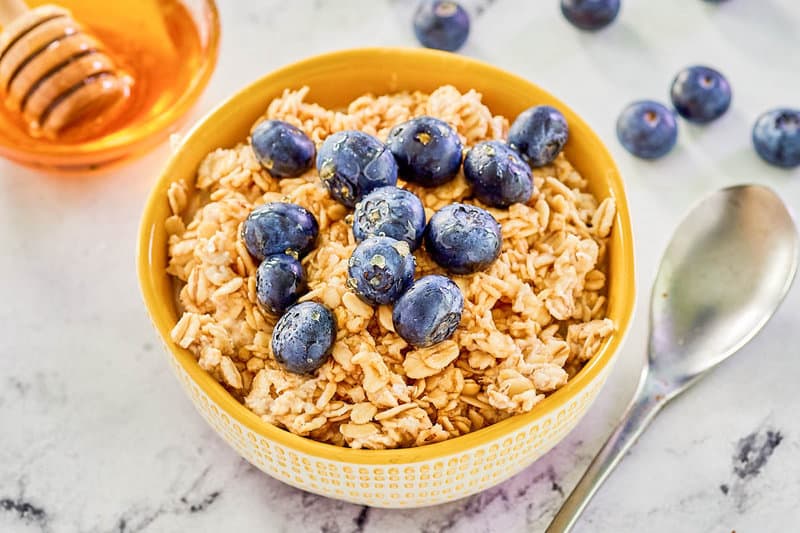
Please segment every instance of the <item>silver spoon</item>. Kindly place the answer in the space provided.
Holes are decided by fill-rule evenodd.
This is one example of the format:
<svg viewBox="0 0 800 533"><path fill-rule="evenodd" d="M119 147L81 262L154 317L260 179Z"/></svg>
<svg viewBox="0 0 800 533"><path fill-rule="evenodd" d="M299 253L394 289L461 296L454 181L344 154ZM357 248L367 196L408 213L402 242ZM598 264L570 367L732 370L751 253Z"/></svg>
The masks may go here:
<svg viewBox="0 0 800 533"><path fill-rule="evenodd" d="M547 533L564 533L570 531L594 494L623 456L665 404L699 380L706 373L745 345L768 321L790 288L797 267L798 237L792 218L780 198L768 188L754 185L744 185L723 189L712 194L696 205L677 229L663 257L651 296L649 355L633 398L617 427L601 449L548 528Z"/></svg>

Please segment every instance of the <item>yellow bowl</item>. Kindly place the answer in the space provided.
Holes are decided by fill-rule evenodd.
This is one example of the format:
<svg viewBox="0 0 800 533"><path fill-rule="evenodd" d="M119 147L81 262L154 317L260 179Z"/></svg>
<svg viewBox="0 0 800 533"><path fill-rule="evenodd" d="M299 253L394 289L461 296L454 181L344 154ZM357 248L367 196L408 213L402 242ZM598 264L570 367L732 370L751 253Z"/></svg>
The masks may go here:
<svg viewBox="0 0 800 533"><path fill-rule="evenodd" d="M314 57L272 72L231 97L195 126L172 157L147 202L140 228L138 248L138 271L144 299L152 319L167 347L172 366L193 403L209 424L248 461L266 473L293 486L325 496L378 507L417 507L455 500L494 485L522 470L562 439L584 415L604 384L630 323L635 301L632 235L623 183L613 160L596 134L567 106L532 83L484 63L458 55L427 50L378 48L343 51ZM579 172L589 180L591 191L600 198L614 196L618 210L609 247L608 313L619 329L572 380L529 411L480 430L447 441L414 448L390 450L355 450L322 443L290 433L266 423L233 398L216 380L200 368L193 355L170 340L169 334L178 317L171 282L165 270L167 262L167 235L163 224L170 213L166 193L170 183L181 179L193 184L198 165L208 152L219 147L231 147L246 138L250 128L267 104L286 88L310 87L309 99L327 107L341 107L364 92L384 93L401 90L431 91L443 84L452 84L460 90L477 89L492 112L512 118L529 106L549 103L564 112L571 130L565 153Z"/></svg>

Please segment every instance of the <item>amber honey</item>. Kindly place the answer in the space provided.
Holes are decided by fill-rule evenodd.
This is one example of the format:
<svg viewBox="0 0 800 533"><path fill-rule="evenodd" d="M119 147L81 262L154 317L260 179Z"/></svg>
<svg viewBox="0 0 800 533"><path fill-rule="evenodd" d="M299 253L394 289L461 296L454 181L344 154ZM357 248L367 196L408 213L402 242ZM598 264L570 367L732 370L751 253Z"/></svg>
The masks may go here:
<svg viewBox="0 0 800 533"><path fill-rule="evenodd" d="M117 67L132 79L130 95L114 115L103 121L78 125L53 140L32 137L23 123L0 105L0 153L29 164L64 168L103 165L106 161L94 161L92 156L104 151L108 160L125 157L125 145L142 143L144 136L155 136L170 125L166 124L166 116L188 110L187 98L195 99L199 92L198 86L206 83L216 57L217 35L209 37L208 33L218 31L216 12L211 2L168 0L127 0L119 2L107 0L64 0L55 2L71 10L74 18L99 40ZM24 159L8 153L12 149L16 152L40 153L43 157L42 161ZM45 0L30 0L27 4L34 6L54 2ZM74 149L75 160L69 160L70 149ZM212 21L201 19L213 17Z"/></svg>

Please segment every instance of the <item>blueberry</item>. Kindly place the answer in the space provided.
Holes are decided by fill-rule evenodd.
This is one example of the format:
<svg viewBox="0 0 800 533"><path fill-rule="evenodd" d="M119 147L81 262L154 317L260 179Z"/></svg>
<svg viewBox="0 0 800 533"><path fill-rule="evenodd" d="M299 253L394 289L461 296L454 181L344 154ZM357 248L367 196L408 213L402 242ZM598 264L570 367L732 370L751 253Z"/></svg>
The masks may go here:
<svg viewBox="0 0 800 533"><path fill-rule="evenodd" d="M431 217L425 235L425 246L428 253L435 262L449 271L458 274L468 274L487 268L499 255L502 243L501 226L488 211L472 205L453 203L439 210Z"/></svg>
<svg viewBox="0 0 800 533"><path fill-rule="evenodd" d="M304 271L298 259L285 254L276 254L266 258L258 267L256 275L257 300L266 311L274 315L279 315L296 302L300 295L305 292L306 282Z"/></svg>
<svg viewBox="0 0 800 533"><path fill-rule="evenodd" d="M703 66L693 66L681 70L674 79L671 88L671 98L676 111L687 120L698 123L708 123L722 116L730 106L731 98L731 88L726 78L719 72L711 68Z"/></svg>
<svg viewBox="0 0 800 533"><path fill-rule="evenodd" d="M287 370L297 374L311 374L325 363L329 356L336 337L336 322L333 313L324 305L311 301L306 301L290 307L282 317L277 321L272 334L271 346L275 360Z"/></svg>
<svg viewBox="0 0 800 533"><path fill-rule="evenodd" d="M609 25L618 15L620 8L620 0L561 0L561 9L564 16L571 24L580 29L592 31L601 29Z"/></svg>
<svg viewBox="0 0 800 533"><path fill-rule="evenodd" d="M674 113L662 104L652 101L639 101L631 104L624 109L618 119L616 128L618 138L623 146L631 153L639 158L654 159L664 156L674 147L677 139L677 125Z"/></svg>
<svg viewBox="0 0 800 533"><path fill-rule="evenodd" d="M406 180L430 187L438 186L452 180L458 173L462 158L462 143L456 131L446 122L433 117L424 116L414 118L396 126L390 132L386 144L397 162L400 175Z"/></svg>
<svg viewBox="0 0 800 533"><path fill-rule="evenodd" d="M464 161L464 174L467 180L471 184L474 196L486 204L496 207L506 207L515 202L527 202L531 196L533 187L530 167L525 163L515 151L503 142L495 141L485 141L474 146L467 154Z"/></svg>
<svg viewBox="0 0 800 533"><path fill-rule="evenodd" d="M423 0L419 5L414 15L413 26L417 38L423 46L453 52L462 47L468 36L470 28L470 19L466 11L456 2L448 0Z"/></svg>
<svg viewBox="0 0 800 533"><path fill-rule="evenodd" d="M302 257L314 247L318 233L318 224L314 216L308 211L299 205L280 202L270 202L254 209L244 222L242 232L245 245L251 255L259 261L263 260L268 256L281 253L292 253Z"/></svg>
<svg viewBox="0 0 800 533"><path fill-rule="evenodd" d="M363 300L372 305L378 305L389 304L395 301L413 282L416 267L415 259L407 243L387 237L370 237L360 243L353 252L348 263L348 286Z"/></svg>
<svg viewBox="0 0 800 533"><path fill-rule="evenodd" d="M275 178L297 177L309 169L313 164L315 153L315 146L312 140L300 129L286 122L275 120L266 120L257 125L251 135L251 144L256 157L263 167Z"/></svg>
<svg viewBox="0 0 800 533"><path fill-rule="evenodd" d="M566 120L562 113L553 107L543 105L530 108L524 111L517 117L509 130L508 142L526 161L531 167L539 167L551 163L561 151L568 139L568 128Z"/></svg>
<svg viewBox="0 0 800 533"><path fill-rule="evenodd" d="M394 305L392 318L395 331L408 343L417 347L431 346L447 339L452 335L460 323L464 304L463 296L458 286L449 278L438 275L429 275L418 280L402 295Z"/></svg>
<svg viewBox="0 0 800 533"><path fill-rule="evenodd" d="M760 157L770 164L786 168L800 166L800 110L783 108L771 110L762 114L757 120L753 128L752 135L753 144Z"/></svg>
<svg viewBox="0 0 800 533"><path fill-rule="evenodd" d="M328 136L320 148L317 158L316 165L321 179L333 198L348 207L353 207L365 195L379 187L397 184L397 165L391 153L381 141L361 131L341 131Z"/></svg>
<svg viewBox="0 0 800 533"><path fill-rule="evenodd" d="M356 205L353 220L353 233L356 241L360 242L369 237L384 236L407 242L412 251L417 249L421 243L426 223L426 217L423 205L419 198L410 191L392 186L387 186L375 190L368 194Z"/></svg>

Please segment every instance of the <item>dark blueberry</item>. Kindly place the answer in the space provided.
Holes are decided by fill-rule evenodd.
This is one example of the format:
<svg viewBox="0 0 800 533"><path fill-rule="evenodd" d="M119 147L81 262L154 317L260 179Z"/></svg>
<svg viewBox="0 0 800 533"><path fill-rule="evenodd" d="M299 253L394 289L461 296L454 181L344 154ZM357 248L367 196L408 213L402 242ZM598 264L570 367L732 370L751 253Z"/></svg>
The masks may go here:
<svg viewBox="0 0 800 533"><path fill-rule="evenodd" d="M609 25L618 15L620 8L620 0L561 0L561 10L566 19L572 24L579 29L592 31L601 29Z"/></svg>
<svg viewBox="0 0 800 533"><path fill-rule="evenodd" d="M760 157L770 164L786 168L800 166L800 110L783 108L766 112L758 118L753 128L752 135L753 144Z"/></svg>
<svg viewBox="0 0 800 533"><path fill-rule="evenodd" d="M278 202L271 202L258 207L252 211L243 224L243 237L246 247L252 256L260 261L271 255L283 253L292 253L302 257L314 247L318 233L318 224L314 216L307 210L297 204Z"/></svg>
<svg viewBox="0 0 800 533"><path fill-rule="evenodd" d="M375 190L368 194L356 205L353 220L353 233L356 241L360 242L369 237L384 236L399 240L405 241L413 251L419 247L425 229L426 217L422 203L416 195L407 190L392 186L387 186Z"/></svg>
<svg viewBox="0 0 800 533"><path fill-rule="evenodd" d="M463 296L458 286L449 278L438 275L430 275L417 280L395 303L392 317L395 330L406 342L417 347L431 346L447 339L452 335L460 323L464 304Z"/></svg>
<svg viewBox="0 0 800 533"><path fill-rule="evenodd" d="M413 25L416 36L420 43L425 47L449 51L453 52L461 48L469 35L470 25L469 15L457 2L446 0L423 0L419 5L414 16Z"/></svg>
<svg viewBox="0 0 800 533"><path fill-rule="evenodd" d="M251 144L256 157L263 167L275 178L297 177L312 167L315 154L315 146L312 140L300 129L286 122L275 120L266 120L257 125L251 135Z"/></svg>
<svg viewBox="0 0 800 533"><path fill-rule="evenodd" d="M543 105L530 108L519 114L509 130L508 143L517 150L530 166L539 167L551 163L561 151L568 139L568 126L565 118L561 112L550 106Z"/></svg>
<svg viewBox="0 0 800 533"><path fill-rule="evenodd" d="M677 124L673 112L662 104L652 101L639 101L631 104L625 108L618 118L616 129L618 138L623 146L632 154L638 157L648 159L654 159L664 156L674 147L677 139Z"/></svg>
<svg viewBox="0 0 800 533"><path fill-rule="evenodd" d="M400 176L407 180L428 187L438 186L452 180L458 173L462 158L462 143L456 131L444 121L432 117L425 116L414 118L396 126L390 131L387 141L387 146L394 156L397 162Z"/></svg>
<svg viewBox="0 0 800 533"><path fill-rule="evenodd" d="M471 184L474 196L486 204L496 207L505 207L517 202L527 202L533 191L533 187L530 167L526 164L514 150L504 143L499 141L485 141L474 146L467 154L464 161L464 174L467 180Z"/></svg>
<svg viewBox="0 0 800 533"><path fill-rule="evenodd" d="M499 223L488 211L472 205L453 203L439 210L431 217L425 235L425 246L428 253L435 262L449 271L458 274L468 274L487 268L499 255L502 243L501 228Z"/></svg>
<svg viewBox="0 0 800 533"><path fill-rule="evenodd" d="M407 243L387 237L370 237L359 244L352 253L348 263L348 285L361 299L373 305L380 305L392 303L410 286L413 281L416 267L415 259Z"/></svg>
<svg viewBox="0 0 800 533"><path fill-rule="evenodd" d="M268 257L259 265L256 276L257 298L262 307L268 312L274 315L279 315L296 302L300 295L305 292L306 282L304 271L299 260L286 254L277 254Z"/></svg>
<svg viewBox="0 0 800 533"><path fill-rule="evenodd" d="M273 331L271 345L275 360L287 370L297 374L309 374L314 372L327 361L336 337L336 322L333 313L324 305L312 301L308 301L291 306L277 322Z"/></svg>
<svg viewBox="0 0 800 533"><path fill-rule="evenodd" d="M687 120L698 123L708 123L722 116L730 106L731 98L731 88L726 78L719 72L711 68L703 66L694 66L683 69L679 72L673 81L671 89L671 97L673 105L678 113Z"/></svg>
<svg viewBox="0 0 800 533"><path fill-rule="evenodd" d="M341 131L328 136L320 148L317 158L316 165L321 179L333 198L348 207L353 207L362 197L378 187L397 184L397 165L391 153L381 141L361 131Z"/></svg>

